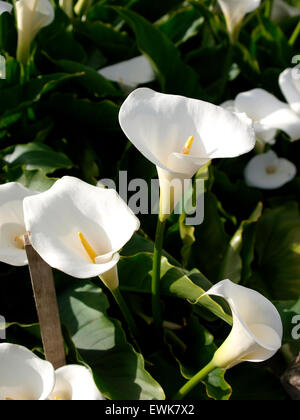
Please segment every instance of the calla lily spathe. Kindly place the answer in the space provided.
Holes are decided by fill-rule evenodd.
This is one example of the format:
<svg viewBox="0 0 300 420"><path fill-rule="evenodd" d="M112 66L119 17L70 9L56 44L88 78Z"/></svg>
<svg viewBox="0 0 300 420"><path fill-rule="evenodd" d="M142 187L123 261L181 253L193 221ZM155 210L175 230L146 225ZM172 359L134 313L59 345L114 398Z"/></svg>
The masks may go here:
<svg viewBox="0 0 300 420"><path fill-rule="evenodd" d="M49 400L67 400L78 401L103 400L105 399L99 391L95 384L92 374L86 367L79 365L68 365L55 370L55 378L56 380L54 389L49 398Z"/></svg>
<svg viewBox="0 0 300 420"><path fill-rule="evenodd" d="M279 158L274 151L269 151L268 153L257 155L247 164L245 171L245 180L248 185L257 188L269 190L281 188L295 177L297 173L297 169L294 164L286 159Z"/></svg>
<svg viewBox="0 0 300 420"><path fill-rule="evenodd" d="M69 18L72 18L74 14L73 12L74 6L74 0L59 0L59 4L60 6L64 11Z"/></svg>
<svg viewBox="0 0 300 420"><path fill-rule="evenodd" d="M282 72L279 78L279 84L282 92L285 97L291 108L298 116L300 121L300 71L296 69L289 68ZM300 134L299 137L300 139Z"/></svg>
<svg viewBox="0 0 300 420"><path fill-rule="evenodd" d="M65 177L56 182L51 189L37 196L29 197L24 200L24 210L26 230L30 232L30 239L33 247L50 266L77 278L87 278L101 276L102 280L108 285L111 290L118 287L117 275L115 271L119 258L118 252L130 239L140 225L139 221L125 203L114 190L104 189L92 186L78 179L71 177Z"/></svg>
<svg viewBox="0 0 300 420"><path fill-rule="evenodd" d="M17 59L22 63L26 63L30 54L30 45L41 29L51 24L54 19L54 8L49 0L17 0L15 5L17 22L18 36Z"/></svg>
<svg viewBox="0 0 300 420"><path fill-rule="evenodd" d="M46 400L53 390L55 383L55 373L53 367L50 363L39 358L30 351L24 347L6 343L0 344L0 400Z"/></svg>
<svg viewBox="0 0 300 420"><path fill-rule="evenodd" d="M228 101L221 106L230 107L238 112L243 112L247 114L247 116L253 120L257 138L265 143L274 144L277 130L280 130L284 132L293 140L298 140L300 137L300 113L298 114L292 109L290 105L277 99L275 96L262 89L254 89L247 92L240 93L234 101ZM288 97L289 92L291 101L291 96L296 97L296 95L290 92L289 87L285 88Z"/></svg>
<svg viewBox="0 0 300 420"><path fill-rule="evenodd" d="M261 0L217 0L222 10L225 17L228 30L233 39L235 32L242 22L246 14L255 10L260 6Z"/></svg>
<svg viewBox="0 0 300 420"><path fill-rule="evenodd" d="M198 100L177 96L158 93L144 87L133 92L122 105L119 116L120 125L128 138L144 156L157 166L161 190L161 214L166 218L170 215L181 198L184 192L183 187L184 180L192 178L199 169L213 158L234 157L247 153L255 147L255 135L252 122L245 114L236 114L214 105Z"/></svg>
<svg viewBox="0 0 300 420"><path fill-rule="evenodd" d="M25 197L29 197L37 194L37 193L29 190L18 183L9 183L0 186L0 261L15 266L24 266L28 264L26 253L24 247L23 236L26 232L23 209L23 201Z"/></svg>
<svg viewBox="0 0 300 420"><path fill-rule="evenodd" d="M1 14L6 12L11 13L13 6L9 3L5 1L0 1L0 16Z"/></svg>
<svg viewBox="0 0 300 420"><path fill-rule="evenodd" d="M251 362L263 362L273 357L280 348L282 343L283 331L282 321L278 312L274 305L262 295L255 291L233 283L229 280L224 280L211 288L206 294L224 298L228 303L231 309L233 318L233 327L231 332L224 344L218 349L214 356L213 363L216 367L227 369L246 361Z"/></svg>
<svg viewBox="0 0 300 420"><path fill-rule="evenodd" d="M300 15L300 9L297 8L290 5L285 2L287 1L279 0L273 0L273 4L271 18L276 22L288 17L294 17Z"/></svg>
<svg viewBox="0 0 300 420"><path fill-rule="evenodd" d="M122 88L127 92L131 92L139 85L149 83L155 80L155 75L151 65L148 59L144 56L140 56L135 58L134 58L99 70L99 73L103 76L112 81L119 83Z"/></svg>
<svg viewBox="0 0 300 420"><path fill-rule="evenodd" d="M0 400L73 400L77 401L82 400L103 400L105 399L99 391L95 384L92 374L86 367L79 365L68 365L54 371L52 364L39 358L25 347L13 344L5 343L0 344Z"/></svg>

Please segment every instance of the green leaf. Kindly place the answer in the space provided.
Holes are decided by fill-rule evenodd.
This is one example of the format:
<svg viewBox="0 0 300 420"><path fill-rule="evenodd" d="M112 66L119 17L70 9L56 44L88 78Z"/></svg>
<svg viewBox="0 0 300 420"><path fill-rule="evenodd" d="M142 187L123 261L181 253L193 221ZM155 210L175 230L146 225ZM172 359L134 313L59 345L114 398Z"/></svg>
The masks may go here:
<svg viewBox="0 0 300 420"><path fill-rule="evenodd" d="M65 154L56 152L47 145L36 143L27 143L29 144L13 146L3 151L4 156L3 160L8 163L11 167L24 166L27 171L39 170L45 174L50 174L59 169L70 169L73 165L69 158Z"/></svg>
<svg viewBox="0 0 300 420"><path fill-rule="evenodd" d="M80 287L75 283L59 296L59 305L62 322L66 325L70 332L74 343L81 357L93 370L95 380L99 389L107 398L115 400L161 400L165 398L163 390L145 369L143 356L134 351L133 347L127 343L125 335L119 322L107 316L107 312L109 305L106 297L101 289L89 284Z"/></svg>
<svg viewBox="0 0 300 420"><path fill-rule="evenodd" d="M229 324L232 324L232 319L217 302L208 296L202 297L203 295L213 285L197 270L188 271L172 265L168 262L167 258L163 257L161 267L161 291L162 295L171 296L181 299L187 299L193 304L201 305ZM119 264L120 286L122 290L141 293L151 293L151 277L153 261L153 254L149 253L140 253L132 257L122 257Z"/></svg>
<svg viewBox="0 0 300 420"><path fill-rule="evenodd" d="M183 62L180 56L179 51L174 45L160 30L155 28L150 22L132 11L121 8L114 8L131 28L135 33L139 50L149 58L157 74L158 79L161 85L162 90L169 93L183 94L188 96L197 97L203 96L203 92L200 87L197 73L190 67Z"/></svg>
<svg viewBox="0 0 300 420"><path fill-rule="evenodd" d="M294 202L290 202L280 207L266 210L257 225L257 232L256 251L258 255L258 267L257 272L261 281L261 285L273 299L280 300L291 300L298 299L300 292L300 217L298 204Z"/></svg>
<svg viewBox="0 0 300 420"><path fill-rule="evenodd" d="M300 322L300 298L296 301L287 301L275 302L275 305L279 312L283 323L284 332L283 341L284 344L289 343L296 343L300 344L300 326L299 328ZM297 340L297 336L299 337Z"/></svg>

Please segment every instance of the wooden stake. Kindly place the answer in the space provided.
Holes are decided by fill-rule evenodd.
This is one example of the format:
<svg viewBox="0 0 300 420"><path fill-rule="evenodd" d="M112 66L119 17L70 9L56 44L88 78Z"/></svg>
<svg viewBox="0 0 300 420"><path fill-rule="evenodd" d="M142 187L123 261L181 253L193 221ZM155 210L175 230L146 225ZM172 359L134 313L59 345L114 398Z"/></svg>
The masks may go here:
<svg viewBox="0 0 300 420"><path fill-rule="evenodd" d="M29 236L27 233L24 237L25 248L29 264L29 268L35 300L41 331L42 338L46 359L51 362L55 369L59 368L66 365L65 351L58 308L56 293L53 275L51 267L45 262L33 248L30 242Z"/></svg>

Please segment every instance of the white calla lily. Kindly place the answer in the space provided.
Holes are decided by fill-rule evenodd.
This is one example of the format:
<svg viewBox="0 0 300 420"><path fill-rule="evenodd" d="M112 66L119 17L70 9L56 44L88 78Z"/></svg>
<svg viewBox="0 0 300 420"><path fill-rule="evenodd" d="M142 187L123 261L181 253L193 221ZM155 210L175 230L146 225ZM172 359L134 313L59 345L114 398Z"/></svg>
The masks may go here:
<svg viewBox="0 0 300 420"><path fill-rule="evenodd" d="M272 20L276 22L288 17L294 17L300 15L300 9L297 8L290 5L285 2L287 1L279 0L273 0L273 4L271 16Z"/></svg>
<svg viewBox="0 0 300 420"><path fill-rule="evenodd" d="M279 80L279 84L283 94L292 109L298 116L300 121L300 75L298 70L290 68L288 68L280 75ZM298 137L300 139L300 133Z"/></svg>
<svg viewBox="0 0 300 420"><path fill-rule="evenodd" d="M274 144L277 130L283 130L292 140L296 140L300 138L300 116L295 113L291 106L279 100L273 95L262 89L254 89L249 91L241 93L237 96L234 102L234 109L238 112L243 112L247 114L247 116L253 120L257 138L265 143ZM232 106L230 100L222 105L224 107Z"/></svg>
<svg viewBox="0 0 300 420"><path fill-rule="evenodd" d="M4 343L0 345L0 400L46 400L53 390L55 383L55 373L53 367L50 363L39 358L30 351L24 347L12 344Z"/></svg>
<svg viewBox="0 0 300 420"><path fill-rule="evenodd" d="M144 56L140 56L129 60L110 66L103 68L99 71L100 74L110 80L119 83L121 87L123 87L126 92L130 92L134 90L138 85L149 83L155 80L155 75L152 67L148 59Z"/></svg>
<svg viewBox="0 0 300 420"><path fill-rule="evenodd" d="M54 389L49 398L49 400L69 400L76 401L103 400L105 399L99 391L95 384L92 374L86 367L78 365L69 365L58 369L55 372L56 381Z"/></svg>
<svg viewBox="0 0 300 420"><path fill-rule="evenodd" d="M262 189L271 190L280 188L292 180L297 175L297 169L294 164L286 159L279 158L274 151L269 151L268 153L257 155L247 164L245 171L245 177L246 183L250 186Z"/></svg>
<svg viewBox="0 0 300 420"><path fill-rule="evenodd" d="M108 285L111 290L118 288L118 282L116 268L119 258L118 252L130 239L140 225L139 221L125 203L114 190L104 189L92 186L78 179L71 177L65 177L55 183L51 189L37 196L25 198L24 203L25 226L30 233L30 239L33 247L50 266L77 278L87 278L99 276Z"/></svg>
<svg viewBox="0 0 300 420"><path fill-rule="evenodd" d="M51 2L48 0L17 0L15 5L17 22L18 36L17 59L22 63L26 63L30 54L30 45L41 29L51 24L54 19L54 9Z"/></svg>
<svg viewBox="0 0 300 420"><path fill-rule="evenodd" d="M206 294L224 298L230 306L233 318L233 327L231 332L224 344L218 349L214 356L213 363L216 367L228 369L238 364L246 361L251 362L263 362L273 357L280 348L282 343L283 331L282 321L278 312L274 305L262 295L255 291L233 283L229 280L224 280L211 288Z"/></svg>
<svg viewBox="0 0 300 420"><path fill-rule="evenodd" d="M18 183L9 183L0 186L0 261L15 266L24 266L28 264L26 253L24 247L23 236L26 232L23 210L23 202L24 198L38 194L37 193L29 190Z"/></svg>
<svg viewBox="0 0 300 420"><path fill-rule="evenodd" d="M5 1L0 1L0 16L1 14L6 12L11 13L13 6L9 3Z"/></svg>
<svg viewBox="0 0 300 420"><path fill-rule="evenodd" d="M199 168L214 158L235 157L248 152L255 147L255 135L251 120L244 114L236 114L214 105L198 100L177 96L158 93L150 89L142 88L133 92L122 105L119 116L120 125L128 138L144 156L157 166L161 189L161 214L163 219L168 217L182 197L184 180L192 178Z"/></svg>
<svg viewBox="0 0 300 420"><path fill-rule="evenodd" d="M252 12L260 6L261 0L217 0L222 10L225 17L228 30L233 39L235 32L242 22L246 14Z"/></svg>

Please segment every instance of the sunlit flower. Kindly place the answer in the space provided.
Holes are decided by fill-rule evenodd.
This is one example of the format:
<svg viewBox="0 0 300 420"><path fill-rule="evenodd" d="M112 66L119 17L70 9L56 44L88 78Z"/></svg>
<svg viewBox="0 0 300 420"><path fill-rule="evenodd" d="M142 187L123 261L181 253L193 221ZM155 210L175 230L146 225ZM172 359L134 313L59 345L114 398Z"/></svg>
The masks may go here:
<svg viewBox="0 0 300 420"><path fill-rule="evenodd" d="M300 72L296 69L289 68L282 72L279 78L279 84L283 94L285 97L291 108L298 116L300 122ZM299 130L299 139L300 137L300 128Z"/></svg>
<svg viewBox="0 0 300 420"><path fill-rule="evenodd" d="M222 10L225 17L228 30L232 38L234 38L235 31L239 28L246 14L255 10L260 6L261 0L217 0Z"/></svg>
<svg viewBox="0 0 300 420"><path fill-rule="evenodd" d="M292 180L297 175L297 169L294 164L286 159L280 158L272 150L267 153L258 155L249 162L245 170L245 177L246 183L250 186L268 190L280 188Z"/></svg>
<svg viewBox="0 0 300 420"><path fill-rule="evenodd" d="M300 15L300 9L293 7L282 0L273 0L272 14L271 15L272 20L276 21L276 22L288 17L294 17Z"/></svg>
<svg viewBox="0 0 300 420"><path fill-rule="evenodd" d="M253 120L256 133L258 139L265 143L274 144L276 135L278 130L281 130L287 134L293 140L298 140L300 137L300 115L296 114L290 105L279 100L273 95L262 89L253 89L253 90L239 94L234 101L225 102L222 106L228 109L246 113L248 117Z"/></svg>
<svg viewBox="0 0 300 420"><path fill-rule="evenodd" d="M70 177L65 177L55 183L51 189L34 197L29 197L24 200L25 225L30 234L30 239L33 247L50 266L77 278L87 278L99 276L108 286L112 290L118 287L116 268L119 258L118 252L130 239L135 231L139 229L139 221L125 203L113 189L104 189L92 186L78 179Z"/></svg>
<svg viewBox="0 0 300 420"><path fill-rule="evenodd" d="M53 367L50 363L39 358L30 351L24 347L6 343L0 344L0 400L46 400L53 390L55 383L55 373Z"/></svg>
<svg viewBox="0 0 300 420"><path fill-rule="evenodd" d="M79 365L68 365L56 370L55 373L56 383L53 391L49 397L49 400L71 400L76 401L101 400L105 399L99 391L95 384L92 374L86 367Z"/></svg>
<svg viewBox="0 0 300 420"><path fill-rule="evenodd" d="M112 81L117 82L123 87L126 92L130 92L135 89L138 85L145 84L151 82L155 79L155 75L151 65L148 59L144 56L140 56L135 58L107 67L100 69L99 73L108 79Z"/></svg>
<svg viewBox="0 0 300 420"><path fill-rule="evenodd" d="M74 0L59 0L59 4L62 9L63 9L67 16L69 16L71 19L73 16Z"/></svg>
<svg viewBox="0 0 300 420"><path fill-rule="evenodd" d="M18 31L18 38L17 59L22 63L26 63L30 54L30 45L41 29L51 24L54 19L54 8L49 0L17 0L15 5Z"/></svg>
<svg viewBox="0 0 300 420"><path fill-rule="evenodd" d="M24 244L23 237L26 232L23 210L23 198L35 195L36 193L27 189L20 184L16 183L9 183L0 186L0 261L15 266L23 266L28 264Z"/></svg>
<svg viewBox="0 0 300 420"><path fill-rule="evenodd" d="M9 3L5 1L0 1L0 15L5 12L11 13L13 6Z"/></svg>
<svg viewBox="0 0 300 420"><path fill-rule="evenodd" d="M252 362L263 362L273 357L280 348L282 343L283 331L282 321L278 312L274 305L262 295L255 291L233 283L228 280L224 280L211 288L206 294L222 297L227 301L231 309L233 318L233 327L231 332L224 344L216 351L213 362L216 367L228 369L245 361Z"/></svg>
<svg viewBox="0 0 300 420"><path fill-rule="evenodd" d="M244 114L236 114L202 101L183 97L158 93L146 88L142 88L133 92L122 105L119 117L120 125L128 138L147 159L157 166L161 190L161 212L162 220L168 217L182 197L184 190L184 180L191 179L200 168L213 158L234 157L249 152L255 146L255 135L251 120Z"/></svg>

